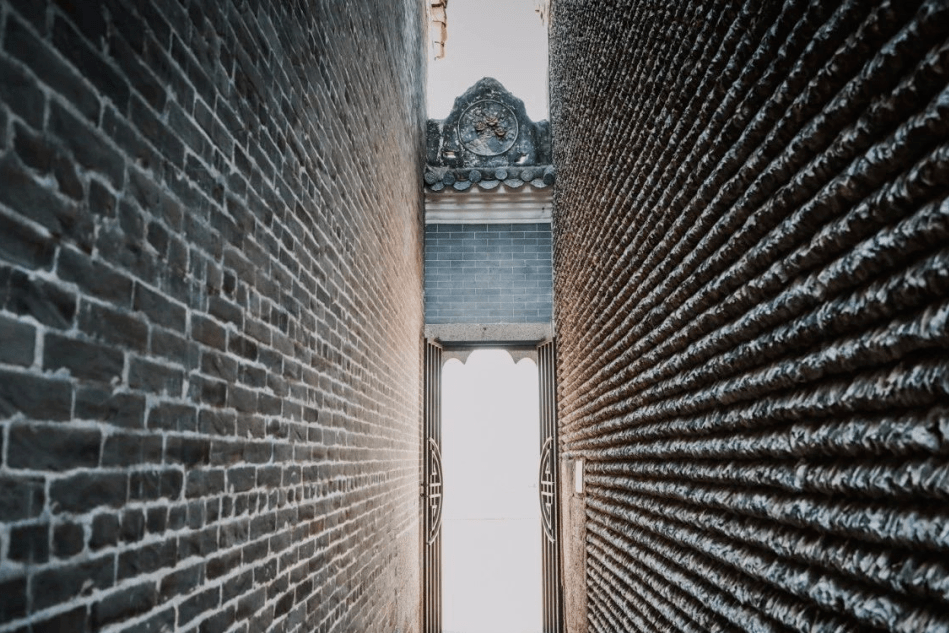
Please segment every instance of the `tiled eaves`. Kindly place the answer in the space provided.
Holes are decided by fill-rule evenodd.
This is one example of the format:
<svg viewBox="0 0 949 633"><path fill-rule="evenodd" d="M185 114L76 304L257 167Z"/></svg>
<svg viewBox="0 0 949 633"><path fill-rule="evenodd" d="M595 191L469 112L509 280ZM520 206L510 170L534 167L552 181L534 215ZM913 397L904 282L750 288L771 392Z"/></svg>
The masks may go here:
<svg viewBox="0 0 949 633"><path fill-rule="evenodd" d="M465 191L475 186L484 190L495 189L501 184L514 189L527 185L540 190L552 186L555 181L555 168L551 165L534 165L530 166L513 166L466 168L451 168L427 166L424 175L425 188L435 192L450 188L459 191Z"/></svg>

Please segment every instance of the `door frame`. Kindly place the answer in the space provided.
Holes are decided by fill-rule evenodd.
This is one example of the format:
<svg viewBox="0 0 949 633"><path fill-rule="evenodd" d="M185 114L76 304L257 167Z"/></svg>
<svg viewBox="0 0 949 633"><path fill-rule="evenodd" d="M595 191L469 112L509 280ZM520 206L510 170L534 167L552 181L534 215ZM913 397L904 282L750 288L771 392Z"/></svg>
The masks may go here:
<svg viewBox="0 0 949 633"><path fill-rule="evenodd" d="M537 362L540 403L540 443L541 457L538 482L542 521L540 536L542 540L542 633L563 633L563 591L560 547L559 442L557 430L556 348L552 337L541 341L460 341L442 342L435 338L425 338L424 343L423 386L423 403L420 480L420 546L422 550L421 589L421 633L442 633L442 573L441 522L442 496L445 492L441 462L441 414L442 390L441 371L445 356L463 355L475 349L498 348L511 352L530 352Z"/></svg>

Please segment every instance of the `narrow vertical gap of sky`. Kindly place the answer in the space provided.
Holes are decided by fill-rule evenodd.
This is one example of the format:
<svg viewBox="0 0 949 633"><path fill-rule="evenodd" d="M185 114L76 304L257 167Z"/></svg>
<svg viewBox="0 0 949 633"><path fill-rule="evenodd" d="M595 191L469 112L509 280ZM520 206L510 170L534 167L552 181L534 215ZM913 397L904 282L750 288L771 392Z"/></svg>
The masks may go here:
<svg viewBox="0 0 949 633"><path fill-rule="evenodd" d="M536 0L449 0L447 10L447 31L446 54L443 59L428 60L428 118L443 119L450 113L454 100L482 77L492 77L525 103L528 116L535 121L548 118L547 88L548 52L547 29L535 10Z"/></svg>

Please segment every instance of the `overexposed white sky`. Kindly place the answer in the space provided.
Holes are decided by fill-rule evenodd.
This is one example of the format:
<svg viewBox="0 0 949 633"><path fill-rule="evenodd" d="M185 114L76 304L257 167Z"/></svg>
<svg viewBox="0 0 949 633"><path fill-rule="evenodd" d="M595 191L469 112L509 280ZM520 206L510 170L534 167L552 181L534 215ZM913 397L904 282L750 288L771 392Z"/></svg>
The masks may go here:
<svg viewBox="0 0 949 633"><path fill-rule="evenodd" d="M483 77L493 77L524 102L529 117L536 121L548 118L547 91L548 53L547 30L535 10L535 0L448 0L446 57L428 62L428 118L443 119L449 115L454 99Z"/></svg>
<svg viewBox="0 0 949 633"><path fill-rule="evenodd" d="M444 485L442 540L444 633L541 633L542 604L542 534L539 504L538 478L540 453L538 371L535 363L525 358L515 365L508 352L496 350L474 350L465 364L453 359L445 364L442 375L442 459Z"/></svg>

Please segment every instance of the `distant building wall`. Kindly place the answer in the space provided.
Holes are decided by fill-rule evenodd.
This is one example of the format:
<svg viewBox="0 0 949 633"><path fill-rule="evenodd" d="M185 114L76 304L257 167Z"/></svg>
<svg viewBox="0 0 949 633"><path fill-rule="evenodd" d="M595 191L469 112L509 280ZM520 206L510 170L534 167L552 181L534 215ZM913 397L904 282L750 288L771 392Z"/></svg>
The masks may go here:
<svg viewBox="0 0 949 633"><path fill-rule="evenodd" d="M531 224L430 224L426 226L425 247L425 320L430 324L467 323L528 323L549 322L552 314L551 243L550 223Z"/></svg>
<svg viewBox="0 0 949 633"><path fill-rule="evenodd" d="M416 174L423 173L425 19L423 2L296 3L156 0L84 2L2 0L0 9L0 631L413 631L419 619L418 493L422 295L422 198Z"/></svg>
<svg viewBox="0 0 949 633"><path fill-rule="evenodd" d="M565 460L585 460L585 495L563 491L570 525L568 592L582 591L570 629L598 631L855 630L930 631L949 629L948 571L949 463L946 456L949 400L949 149L949 17L945 3L602 2L562 0L552 3L551 100L557 182L554 201L555 327L558 339L561 439ZM571 548L580 539L586 562Z"/></svg>

